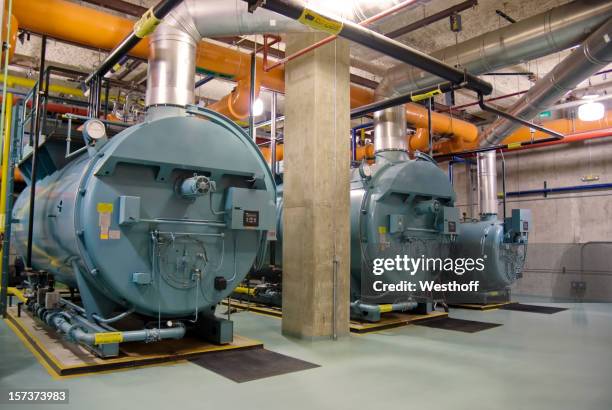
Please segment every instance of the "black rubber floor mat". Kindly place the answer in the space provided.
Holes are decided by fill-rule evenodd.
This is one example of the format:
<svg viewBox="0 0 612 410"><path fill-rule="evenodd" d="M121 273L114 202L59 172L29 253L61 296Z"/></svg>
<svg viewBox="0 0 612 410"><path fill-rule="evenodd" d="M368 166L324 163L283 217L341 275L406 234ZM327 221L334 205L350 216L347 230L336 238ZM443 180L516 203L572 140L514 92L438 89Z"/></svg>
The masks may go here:
<svg viewBox="0 0 612 410"><path fill-rule="evenodd" d="M304 361L261 348L256 349L222 351L205 354L198 358L189 361L236 382L240 383L305 370L320 367L319 365Z"/></svg>
<svg viewBox="0 0 612 410"><path fill-rule="evenodd" d="M414 323L415 325L441 329L459 331L469 333L474 333L500 326L502 325L498 323L481 322L461 319L451 318L443 318L420 321Z"/></svg>
<svg viewBox="0 0 612 410"><path fill-rule="evenodd" d="M533 305L517 303L512 303L500 307L500 309L507 310L527 312L535 313L550 314L556 313L567 310L569 309L567 308L544 306Z"/></svg>

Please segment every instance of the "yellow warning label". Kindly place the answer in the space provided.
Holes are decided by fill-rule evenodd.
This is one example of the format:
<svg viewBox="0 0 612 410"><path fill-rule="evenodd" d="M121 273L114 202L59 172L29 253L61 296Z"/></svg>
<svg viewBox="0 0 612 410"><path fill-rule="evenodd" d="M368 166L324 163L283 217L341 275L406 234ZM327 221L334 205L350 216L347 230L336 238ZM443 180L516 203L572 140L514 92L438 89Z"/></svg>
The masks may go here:
<svg viewBox="0 0 612 410"><path fill-rule="evenodd" d="M103 344L120 343L123 341L123 336L122 332L106 332L102 333L94 333L94 344L97 345Z"/></svg>
<svg viewBox="0 0 612 410"><path fill-rule="evenodd" d="M391 312L393 307L392 304L380 304L379 307L380 313L384 313Z"/></svg>
<svg viewBox="0 0 612 410"><path fill-rule="evenodd" d="M378 229L379 234L386 234L387 232L387 230L386 226L379 226Z"/></svg>
<svg viewBox="0 0 612 410"><path fill-rule="evenodd" d="M103 203L101 202L97 204L97 211L100 213L112 213L113 211L113 204L111 203Z"/></svg>
<svg viewBox="0 0 612 410"><path fill-rule="evenodd" d="M152 8L150 9L141 17L141 19L135 23L134 28L134 34L139 38L143 38L152 33L161 22L161 20L154 16Z"/></svg>
<svg viewBox="0 0 612 410"><path fill-rule="evenodd" d="M411 96L411 101L416 102L432 98L436 95L442 94L442 92L440 89L436 89L429 92L421 94Z"/></svg>
<svg viewBox="0 0 612 410"><path fill-rule="evenodd" d="M518 148L522 146L522 143L520 142L513 142L515 143L510 143L507 145L508 149L514 149Z"/></svg>
<svg viewBox="0 0 612 410"><path fill-rule="evenodd" d="M335 35L339 34L343 27L343 23L339 21L321 15L311 10L305 8L302 13L298 20L299 22L316 30L326 32Z"/></svg>

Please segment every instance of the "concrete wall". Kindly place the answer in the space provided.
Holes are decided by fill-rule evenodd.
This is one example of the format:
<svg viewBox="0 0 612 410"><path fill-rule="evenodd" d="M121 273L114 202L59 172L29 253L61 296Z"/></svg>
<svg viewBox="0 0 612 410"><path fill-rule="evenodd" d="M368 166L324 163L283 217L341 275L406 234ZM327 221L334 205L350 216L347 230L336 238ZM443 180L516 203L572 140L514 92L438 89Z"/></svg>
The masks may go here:
<svg viewBox="0 0 612 410"><path fill-rule="evenodd" d="M516 283L513 289L514 294L541 296L547 298L568 298L584 300L612 300L612 190L595 190L589 191L544 195L533 195L508 198L506 207L509 215L512 208L526 208L532 211L533 222L524 277ZM612 137L578 143L504 154L506 162L506 188L508 192L543 188L545 180L548 188L605 183L612 183ZM469 215L470 207L466 168L462 163L453 166L454 186L458 196L457 204ZM502 192L501 161L498 153L498 191ZM473 197L477 203L475 164L472 168ZM590 176L600 177L597 181L585 182L581 179ZM478 216L478 208L476 203L473 208L474 216ZM501 218L503 208L500 202L499 213ZM587 289L577 289L583 283Z"/></svg>

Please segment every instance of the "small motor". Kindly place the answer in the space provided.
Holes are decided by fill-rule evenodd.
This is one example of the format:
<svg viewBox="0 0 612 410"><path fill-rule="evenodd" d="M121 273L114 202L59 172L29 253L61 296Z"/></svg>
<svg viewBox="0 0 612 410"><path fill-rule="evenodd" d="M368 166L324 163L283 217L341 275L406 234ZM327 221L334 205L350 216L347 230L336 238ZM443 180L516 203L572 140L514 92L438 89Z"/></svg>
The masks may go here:
<svg viewBox="0 0 612 410"><path fill-rule="evenodd" d="M216 186L215 182L211 180L207 176L194 174L194 176L183 180L180 184L179 191L182 197L189 199L195 199L196 197L204 195L210 191L214 192L216 190Z"/></svg>

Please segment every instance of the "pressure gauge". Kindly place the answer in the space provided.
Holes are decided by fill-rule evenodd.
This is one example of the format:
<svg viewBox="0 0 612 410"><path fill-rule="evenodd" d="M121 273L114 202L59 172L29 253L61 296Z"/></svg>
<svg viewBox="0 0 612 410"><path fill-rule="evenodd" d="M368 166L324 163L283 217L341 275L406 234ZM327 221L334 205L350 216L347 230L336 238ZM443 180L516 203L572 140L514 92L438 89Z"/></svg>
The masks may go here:
<svg viewBox="0 0 612 410"><path fill-rule="evenodd" d="M85 138L91 141L96 141L106 137L106 133L105 126L100 120L95 119L91 119L84 123L83 130L83 134Z"/></svg>
<svg viewBox="0 0 612 410"><path fill-rule="evenodd" d="M372 175L372 171L370 166L367 163L363 162L362 162L359 167L359 171L360 175L363 179L370 179Z"/></svg>

